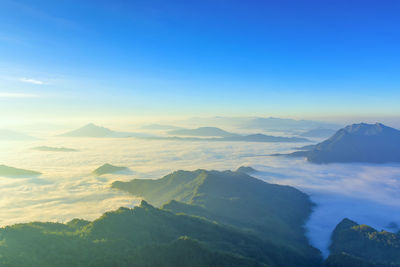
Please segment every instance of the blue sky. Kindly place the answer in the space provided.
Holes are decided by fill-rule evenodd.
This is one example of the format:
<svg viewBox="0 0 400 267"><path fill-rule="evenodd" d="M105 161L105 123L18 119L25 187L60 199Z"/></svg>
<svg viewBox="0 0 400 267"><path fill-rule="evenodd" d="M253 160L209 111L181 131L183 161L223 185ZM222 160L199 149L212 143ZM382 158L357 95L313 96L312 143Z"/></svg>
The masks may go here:
<svg viewBox="0 0 400 267"><path fill-rule="evenodd" d="M79 115L94 116L103 115L172 116L189 115L200 116L219 115L303 117L337 117L400 116L400 83L400 1L364 1L327 0L309 1L289 0L259 1L217 0L211 1L163 0L101 1L18 1L1 0L0 8L0 116L54 116Z"/></svg>

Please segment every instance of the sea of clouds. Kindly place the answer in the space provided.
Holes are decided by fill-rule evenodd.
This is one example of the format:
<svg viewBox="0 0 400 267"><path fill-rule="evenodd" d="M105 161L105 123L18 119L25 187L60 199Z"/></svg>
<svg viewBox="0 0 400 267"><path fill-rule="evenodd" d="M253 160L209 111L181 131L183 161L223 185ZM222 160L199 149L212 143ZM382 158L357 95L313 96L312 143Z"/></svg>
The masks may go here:
<svg viewBox="0 0 400 267"><path fill-rule="evenodd" d="M143 140L131 138L70 138L52 137L30 142L0 142L0 164L43 172L42 176L35 178L14 178L0 177L0 226L22 222L35 221L52 221L65 222L74 218L95 219L105 212L123 206L133 207L139 200L125 193L111 189L110 184L117 179L126 181L136 178L155 179L179 169L190 170L201 169L232 170L242 165L252 166L260 171L255 176L268 182L295 186L310 195L312 200L316 205L310 219L305 225L311 243L327 255L331 232L342 219L347 217L359 223L370 225L378 229L397 231L396 224L400 225L400 165L335 164L323 165L310 164L301 159L268 156L269 154L289 151L294 147L302 144L226 142L203 142L152 140ZM98 177L90 173L104 163L129 167L133 173L126 175L105 175ZM80 152L46 152L30 149L40 145L75 148Z"/></svg>

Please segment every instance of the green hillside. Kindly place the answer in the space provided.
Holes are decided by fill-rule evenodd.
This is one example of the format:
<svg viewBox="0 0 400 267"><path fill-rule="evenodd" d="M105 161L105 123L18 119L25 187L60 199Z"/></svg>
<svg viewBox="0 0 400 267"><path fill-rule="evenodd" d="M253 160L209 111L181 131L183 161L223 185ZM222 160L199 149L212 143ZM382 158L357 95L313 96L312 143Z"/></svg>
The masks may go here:
<svg viewBox="0 0 400 267"><path fill-rule="evenodd" d="M244 173L227 171L222 172L214 171L198 170L193 172L185 171L178 171L157 180L142 180L138 179L127 182L114 182L112 187L129 192L134 195L142 197L154 205L176 213L181 213L204 217L209 220L239 228L247 233L268 241L283 247L289 248L308 260L316 261L320 259L319 251L309 245L305 235L303 225L311 212L312 204L307 195L292 187L270 184L250 176Z"/></svg>
<svg viewBox="0 0 400 267"><path fill-rule="evenodd" d="M316 266L314 262L308 262L289 249L278 246L233 228L192 216L182 215L177 215L167 211L155 208L143 201L141 206L133 209L121 208L115 211L106 213L98 219L92 222L80 220L74 220L66 224L54 223L37 223L19 224L0 229L0 266L7 266L157 266Z"/></svg>
<svg viewBox="0 0 400 267"><path fill-rule="evenodd" d="M352 266L400 266L400 235L385 231L378 231L375 229L366 225L360 225L348 219L345 219L337 225L332 235L332 243L330 247L331 255L325 264L327 266L351 266L349 265L345 265L354 262Z"/></svg>

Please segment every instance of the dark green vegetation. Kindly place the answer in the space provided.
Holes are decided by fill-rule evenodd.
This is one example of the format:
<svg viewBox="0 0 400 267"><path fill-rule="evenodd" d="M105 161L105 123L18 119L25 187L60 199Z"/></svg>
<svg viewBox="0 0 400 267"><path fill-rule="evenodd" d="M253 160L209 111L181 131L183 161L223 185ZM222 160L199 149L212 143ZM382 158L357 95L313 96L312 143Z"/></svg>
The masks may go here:
<svg viewBox="0 0 400 267"><path fill-rule="evenodd" d="M0 176L14 178L26 178L33 177L41 175L41 173L36 171L21 169L8 166L4 165L0 165Z"/></svg>
<svg viewBox="0 0 400 267"><path fill-rule="evenodd" d="M286 154L286 156L301 157L306 157L308 161L319 164L324 163L345 163L356 162L377 163L400 162L400 131L379 123L373 124L368 124L362 123L348 126L338 131L330 138L316 145L309 150L295 152L290 154Z"/></svg>
<svg viewBox="0 0 400 267"><path fill-rule="evenodd" d="M296 253L294 248L278 246L269 241L258 238L241 230L197 217L180 214L175 214L169 211L155 208L143 201L140 206L133 209L121 208L113 212L109 212L93 222L74 220L66 224L54 223L37 223L19 224L0 229L0 266L200 266L319 266L319 257L308 259Z"/></svg>
<svg viewBox="0 0 400 267"><path fill-rule="evenodd" d="M50 152L77 152L78 150L70 148L60 147L55 147L43 146L39 146L37 147L33 147L32 149L34 150Z"/></svg>
<svg viewBox="0 0 400 267"><path fill-rule="evenodd" d="M106 163L94 170L92 173L95 175L111 174L116 173L125 173L130 172L129 168L120 166L116 166Z"/></svg>
<svg viewBox="0 0 400 267"><path fill-rule="evenodd" d="M330 247L331 254L327 260L324 266L355 266L400 266L400 235L384 231L378 231L366 225L360 225L348 219L345 219L337 225L332 235L332 243Z"/></svg>
<svg viewBox="0 0 400 267"><path fill-rule="evenodd" d="M177 214L183 214L205 218L227 227L233 227L253 237L269 243L274 247L277 254L283 253L297 262L295 266L318 266L321 260L319 251L309 245L304 235L303 224L310 214L312 205L307 195L291 187L269 184L241 172L223 171L225 172L198 170L193 172L183 171L178 171L157 180L133 180L129 182L114 182L112 187L129 192L134 195L142 197L154 205Z"/></svg>
<svg viewBox="0 0 400 267"><path fill-rule="evenodd" d="M179 129L173 130L168 132L168 134L173 135L194 136L198 136L211 137L209 136L218 137L227 137L236 135L237 134L230 133L219 128L215 127L199 127L201 128L191 129Z"/></svg>

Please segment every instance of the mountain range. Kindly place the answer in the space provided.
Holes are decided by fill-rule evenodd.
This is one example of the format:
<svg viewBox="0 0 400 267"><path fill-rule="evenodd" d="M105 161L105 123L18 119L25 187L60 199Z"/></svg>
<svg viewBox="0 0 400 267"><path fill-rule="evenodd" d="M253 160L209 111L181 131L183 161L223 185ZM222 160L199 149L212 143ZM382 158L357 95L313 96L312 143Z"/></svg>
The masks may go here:
<svg viewBox="0 0 400 267"><path fill-rule="evenodd" d="M239 134L228 132L219 128L215 127L201 127L193 129L180 129L167 132L170 135L176 135L174 136L157 136L149 137L150 139L167 140L195 141L215 141L248 142L311 142L308 139L299 137L288 137L274 136L262 134L258 133L258 134L241 135Z"/></svg>
<svg viewBox="0 0 400 267"><path fill-rule="evenodd" d="M307 195L292 187L269 184L240 172L198 170L193 172L177 171L157 180L134 180L130 182L116 182L112 186L145 198L141 205L133 209L123 208L105 214L92 222L78 219L64 223L41 223L37 222L21 224L0 228L0 266L172 266L252 266L313 267L321 266L322 260L319 251L309 245L303 226L312 209L312 204Z"/></svg>
<svg viewBox="0 0 400 267"><path fill-rule="evenodd" d="M299 120L280 118L276 118L272 117L264 118L258 117L260 118L251 118L243 122L241 126L242 128L251 129L274 130L286 131L289 130L308 130L320 128L329 129L337 129L339 126L333 123L322 122L309 120Z"/></svg>
<svg viewBox="0 0 400 267"><path fill-rule="evenodd" d="M271 184L252 177L241 171L217 171L198 170L194 171L177 171L156 180L146 179L136 179L129 182L113 182L113 188L125 191L144 199L139 206L132 208L120 208L114 211L107 212L94 221L74 219L66 223L35 222L18 224L0 228L0 266L165 266L169 267L192 266L196 267L209 266L321 267L367 267L400 266L400 234L376 230L366 225L360 225L348 219L343 219L333 231L329 257L324 261L319 251L310 245L305 235L304 222L309 218L313 205L308 196L293 187ZM243 171L254 170L244 167Z"/></svg>
<svg viewBox="0 0 400 267"><path fill-rule="evenodd" d="M142 198L154 205L170 211L176 214L187 214L193 216L199 216L215 222L244 230L249 233L283 248L294 250L291 257L298 258L309 262L310 266L319 261L320 253L309 245L304 231L303 224L310 214L312 209L312 204L307 195L292 187L270 184L250 176L242 172L197 170L192 172L186 171L177 171L157 180L143 179L136 179L129 182L114 182L111 187L125 191Z"/></svg>
<svg viewBox="0 0 400 267"><path fill-rule="evenodd" d="M237 134L230 133L219 128L215 127L198 127L200 128L192 129L178 129L169 131L168 134L172 135L189 136L193 136L212 137L227 137L234 136Z"/></svg>

